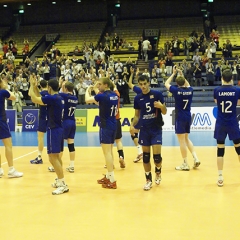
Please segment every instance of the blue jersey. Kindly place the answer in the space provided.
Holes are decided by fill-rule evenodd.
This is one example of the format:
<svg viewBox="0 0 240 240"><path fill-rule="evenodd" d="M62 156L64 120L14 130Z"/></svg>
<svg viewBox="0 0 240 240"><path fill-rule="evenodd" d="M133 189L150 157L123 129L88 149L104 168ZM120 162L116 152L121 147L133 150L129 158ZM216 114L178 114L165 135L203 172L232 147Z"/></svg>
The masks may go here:
<svg viewBox="0 0 240 240"><path fill-rule="evenodd" d="M175 100L175 112L176 116L175 119L179 121L183 121L190 120L191 118L191 106L193 94L193 88L191 87L186 87L170 86L170 87L169 91L172 93Z"/></svg>
<svg viewBox="0 0 240 240"><path fill-rule="evenodd" d="M154 128L154 129L162 127L164 123L162 118L161 109L157 108L154 107L154 102L156 101L160 101L163 105L164 103L164 98L161 92L160 91L150 90L147 94L139 93L134 99L134 108L140 110L140 119L142 127L150 128Z"/></svg>
<svg viewBox="0 0 240 240"><path fill-rule="evenodd" d="M5 98L9 98L10 97L10 93L6 90L2 89L1 91L0 89L0 121L7 121L5 107Z"/></svg>
<svg viewBox="0 0 240 240"><path fill-rule="evenodd" d="M136 94L138 94L142 93L142 91L140 87L135 86L134 85L133 90Z"/></svg>
<svg viewBox="0 0 240 240"><path fill-rule="evenodd" d="M43 97L42 98L42 102L47 105L47 127L51 129L54 128L62 127L62 119L64 108L64 101L62 97L58 94L53 94L55 95L47 95Z"/></svg>
<svg viewBox="0 0 240 240"><path fill-rule="evenodd" d="M231 126L233 124L237 122L237 115L236 110L238 99L240 99L240 92L239 88L236 87L231 85L223 85L214 89L214 97L217 101L217 105L218 109L217 114L217 118L216 123L222 125L227 125Z"/></svg>
<svg viewBox="0 0 240 240"><path fill-rule="evenodd" d="M99 102L99 109L100 123L100 127L103 128L107 128L111 130L116 130L117 125L116 121L116 117L118 110L118 97L116 93L112 91L108 90L100 94L98 94L95 96L94 97L97 102Z"/></svg>
<svg viewBox="0 0 240 240"><path fill-rule="evenodd" d="M74 95L66 93L60 93L60 95L64 100L64 111L63 120L68 120L66 119L74 120L75 122L75 117L74 115L76 107L78 103L78 98Z"/></svg>
<svg viewBox="0 0 240 240"><path fill-rule="evenodd" d="M47 116L47 106L40 105L39 110L39 118L43 120L46 120ZM40 94L41 96L45 96L49 94L47 90L43 90L45 91L41 91Z"/></svg>

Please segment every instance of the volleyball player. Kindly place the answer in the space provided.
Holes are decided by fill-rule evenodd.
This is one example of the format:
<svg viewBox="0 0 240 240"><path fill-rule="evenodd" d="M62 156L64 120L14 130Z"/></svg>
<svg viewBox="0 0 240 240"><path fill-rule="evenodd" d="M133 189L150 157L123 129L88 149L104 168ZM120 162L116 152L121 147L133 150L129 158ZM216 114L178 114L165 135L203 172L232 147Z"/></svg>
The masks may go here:
<svg viewBox="0 0 240 240"><path fill-rule="evenodd" d="M191 153L194 159L194 163L193 168L197 168L200 164L200 162L197 157L193 144L189 138L190 129L191 123L191 106L193 94L193 89L188 82L184 77L181 70L174 66L173 69L173 74L169 77L165 83L166 88L172 93L175 100L175 132L177 136L183 161L182 165L176 167L175 170L189 171L190 169L187 160L187 147ZM171 84L174 77L178 72L178 76L176 79L177 86Z"/></svg>
<svg viewBox="0 0 240 240"><path fill-rule="evenodd" d="M134 127L140 119L141 125L139 138L139 142L142 146L143 152L143 164L145 172L146 182L143 188L145 190L150 190L152 186L152 179L150 157L151 146L152 148L156 174L155 178L155 182L158 186L161 181L161 175L162 159L161 155L162 135L162 127L164 123L162 118L162 114L166 114L167 110L165 105L163 96L161 92L150 89L150 83L149 79L146 75L142 75L138 77L138 83L143 93L138 94L134 99L135 116L131 124L131 134L134 134L135 130Z"/></svg>
<svg viewBox="0 0 240 240"><path fill-rule="evenodd" d="M69 191L69 189L65 182L64 177L60 155L63 150L63 133L62 120L62 116L64 109L64 101L62 97L58 93L59 88L59 84L57 80L48 80L48 91L49 95L38 97L34 91L32 87L36 85L36 81L31 75L30 79L31 85L29 92L29 96L30 95L33 102L42 105L47 105L47 149L49 160L53 167L57 175L57 180L56 178L55 182L51 185L57 189L52 192L53 195L57 195L65 193Z"/></svg>
<svg viewBox="0 0 240 240"><path fill-rule="evenodd" d="M44 146L44 134L46 133L47 127L47 110L46 106L41 106L40 104L39 111L39 118L37 134L38 136L38 155L35 159L30 161L31 164L41 164L43 163L42 158L42 153ZM35 89L34 90L37 96L39 97L48 95L47 82L46 80L41 80L40 82L41 92L39 92L38 85L34 86Z"/></svg>
<svg viewBox="0 0 240 240"><path fill-rule="evenodd" d="M68 82L63 82L62 87L63 92L59 94L64 100L65 104L64 105L63 126L64 132L64 139L67 140L68 147L70 159L70 162L69 167L66 168L67 172L74 173L75 150L74 143L74 139L76 131L76 126L75 115L74 115L76 107L78 103L78 99L74 94L73 96L74 85L73 83L66 81ZM60 157L62 157L62 153L61 152Z"/></svg>
<svg viewBox="0 0 240 240"><path fill-rule="evenodd" d="M217 185L222 188L223 184L223 167L225 148L225 139L228 134L229 139L233 141L236 153L240 162L240 136L239 127L236 110L237 107L240 103L240 92L237 87L233 86L232 73L230 70L224 70L222 74L222 85L214 89L214 100L217 104L217 117L215 126L214 137L217 141L217 160L218 176Z"/></svg>
<svg viewBox="0 0 240 240"><path fill-rule="evenodd" d="M99 83L98 87L101 94L98 94L93 97L91 97L89 92L91 88L89 87L86 92L85 99L86 103L94 103L99 105L100 127L99 135L100 139L101 146L103 151L107 167L107 174L101 179L97 181L100 184L102 184L102 187L110 189L116 189L117 185L115 179L113 168L114 159L112 149L113 151L113 146L116 134L117 126L116 116L118 109L118 96L114 92L110 90L112 83L110 79L105 77L99 79Z"/></svg>
<svg viewBox="0 0 240 240"><path fill-rule="evenodd" d="M16 100L16 98L13 93L7 90L8 86L1 78L0 80L0 138L2 141L4 145L5 149L5 156L7 160L9 168L8 175L9 178L18 178L23 176L23 173L16 170L13 165L12 141L10 130L7 121L6 113L5 108L5 99L12 100ZM1 154L0 156L0 179L4 174L4 172L1 166Z"/></svg>
<svg viewBox="0 0 240 240"><path fill-rule="evenodd" d="M135 129L133 134L131 134L131 137L134 143L134 144L137 148L137 155L133 162L135 163L139 162L142 158L143 154L142 151L142 147L138 142L138 138L139 130L141 126L141 122L140 121L134 126L134 130ZM140 87L135 86L132 82L134 73L134 70L131 66L130 71L131 72L128 83L129 88L133 90L136 94L142 93L142 91Z"/></svg>

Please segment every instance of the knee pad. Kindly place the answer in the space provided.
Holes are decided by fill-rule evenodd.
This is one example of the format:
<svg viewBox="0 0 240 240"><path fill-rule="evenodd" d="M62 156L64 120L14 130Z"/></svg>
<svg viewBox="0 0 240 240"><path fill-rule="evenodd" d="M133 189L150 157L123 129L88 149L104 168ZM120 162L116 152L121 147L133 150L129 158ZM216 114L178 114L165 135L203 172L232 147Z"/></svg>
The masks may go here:
<svg viewBox="0 0 240 240"><path fill-rule="evenodd" d="M150 153L143 152L143 163L147 164L148 163L150 162Z"/></svg>
<svg viewBox="0 0 240 240"><path fill-rule="evenodd" d="M155 154L153 155L154 163L157 164L158 164L162 162L162 159L161 154Z"/></svg>
<svg viewBox="0 0 240 240"><path fill-rule="evenodd" d="M138 138L138 133L135 133L133 137L131 134L132 141L133 140L136 138Z"/></svg>
<svg viewBox="0 0 240 240"><path fill-rule="evenodd" d="M72 144L68 144L69 153L70 152L74 152L75 150L74 143L70 143Z"/></svg>
<svg viewBox="0 0 240 240"><path fill-rule="evenodd" d="M217 157L223 157L225 152L225 148L217 148Z"/></svg>
<svg viewBox="0 0 240 240"><path fill-rule="evenodd" d="M233 140L233 142L235 145L240 143L240 139L235 139L237 140Z"/></svg>
<svg viewBox="0 0 240 240"><path fill-rule="evenodd" d="M235 146L235 150L239 156L240 154L240 146L236 147Z"/></svg>

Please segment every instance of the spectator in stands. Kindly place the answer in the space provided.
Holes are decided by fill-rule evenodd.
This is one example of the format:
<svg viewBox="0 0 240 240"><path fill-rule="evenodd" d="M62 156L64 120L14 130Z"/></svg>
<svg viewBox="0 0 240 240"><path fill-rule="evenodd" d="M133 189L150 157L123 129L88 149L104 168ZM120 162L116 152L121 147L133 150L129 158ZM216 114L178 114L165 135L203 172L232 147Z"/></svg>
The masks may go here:
<svg viewBox="0 0 240 240"><path fill-rule="evenodd" d="M94 52L95 48L92 42L90 42L89 47L90 48L92 53Z"/></svg>
<svg viewBox="0 0 240 240"><path fill-rule="evenodd" d="M157 54L158 58L158 60L163 59L165 59L166 53L165 53L163 48L161 47L160 47Z"/></svg>
<svg viewBox="0 0 240 240"><path fill-rule="evenodd" d="M99 66L98 75L99 78L105 77L105 71L102 67L102 65Z"/></svg>
<svg viewBox="0 0 240 240"><path fill-rule="evenodd" d="M18 52L17 44L18 43L14 42L13 41L12 52L15 58L17 55L17 50Z"/></svg>
<svg viewBox="0 0 240 240"><path fill-rule="evenodd" d="M104 49L103 50L105 54L105 60L108 61L111 54L110 45L109 46L106 42Z"/></svg>
<svg viewBox="0 0 240 240"><path fill-rule="evenodd" d="M50 81L50 68L48 64L49 63L45 63L44 67L43 68L43 76L44 80L48 81L49 79Z"/></svg>
<svg viewBox="0 0 240 240"><path fill-rule="evenodd" d="M86 90L88 87L88 85L87 84L83 82L83 78L79 78L79 82L76 86L76 88L78 92L78 103L84 105L85 103L85 96Z"/></svg>
<svg viewBox="0 0 240 240"><path fill-rule="evenodd" d="M191 41L189 41L189 39L184 38L184 39L182 43L183 44L184 56L188 56L186 57L189 58L189 51L191 48ZM192 40L191 37L190 39Z"/></svg>
<svg viewBox="0 0 240 240"><path fill-rule="evenodd" d="M199 41L200 45L203 43L206 38L204 33L203 32L200 34Z"/></svg>
<svg viewBox="0 0 240 240"><path fill-rule="evenodd" d="M169 41L166 41L165 45L164 43L164 52L166 53L172 50L172 46L170 42Z"/></svg>
<svg viewBox="0 0 240 240"><path fill-rule="evenodd" d="M156 71L153 67L151 74L151 79L150 84L151 82L151 87L154 88L158 87L158 81Z"/></svg>
<svg viewBox="0 0 240 240"><path fill-rule="evenodd" d="M141 74L147 76L149 79L150 77L150 73L148 69L144 69L144 72Z"/></svg>
<svg viewBox="0 0 240 240"><path fill-rule="evenodd" d="M195 63L195 67L194 71L195 77L195 86L202 86L202 72L201 68L198 63Z"/></svg>
<svg viewBox="0 0 240 240"><path fill-rule="evenodd" d="M120 78L123 71L123 65L120 60L119 57L117 63L115 63L115 71L119 76Z"/></svg>
<svg viewBox="0 0 240 240"><path fill-rule="evenodd" d="M164 58L160 58L160 61L159 59L158 63L160 69L163 63L165 65L166 64L166 60ZM170 57L169 57L170 59L172 58Z"/></svg>
<svg viewBox="0 0 240 240"><path fill-rule="evenodd" d="M210 38L216 43L217 47L218 49L219 47L219 38L220 36L218 32L214 29L213 29L210 35Z"/></svg>
<svg viewBox="0 0 240 240"><path fill-rule="evenodd" d="M168 55L166 58L166 65L165 63L167 74L170 75L172 74L172 70L173 64L172 57L171 59Z"/></svg>
<svg viewBox="0 0 240 240"><path fill-rule="evenodd" d="M189 82L191 86L194 86L193 76L195 68L195 67L190 64L192 63L188 63L188 65L186 71L186 78L188 82Z"/></svg>
<svg viewBox="0 0 240 240"><path fill-rule="evenodd" d="M74 54L79 54L81 51L78 46L75 46L74 50L73 51Z"/></svg>
<svg viewBox="0 0 240 240"><path fill-rule="evenodd" d="M209 66L206 68L206 78L209 86L213 86L214 84L214 67L212 63L211 62L207 65Z"/></svg>
<svg viewBox="0 0 240 240"><path fill-rule="evenodd" d="M221 81L221 73L222 73L221 69L222 67L221 60L218 60L217 65L215 67L215 81L217 82Z"/></svg>
<svg viewBox="0 0 240 240"><path fill-rule="evenodd" d="M138 41L138 59L143 59L142 46L143 41L143 37L141 36Z"/></svg>
<svg viewBox="0 0 240 240"><path fill-rule="evenodd" d="M159 70L160 76L163 80L163 84L164 83L167 77L167 70L164 64L162 64L160 69Z"/></svg>
<svg viewBox="0 0 240 240"><path fill-rule="evenodd" d="M172 49L174 56L178 56L179 54L179 50L181 41L178 39L178 36L174 36L173 38L172 45Z"/></svg>
<svg viewBox="0 0 240 240"><path fill-rule="evenodd" d="M208 43L205 39L201 44L200 42L200 49L199 49L202 53L203 56L206 51L206 49L207 49L209 44Z"/></svg>
<svg viewBox="0 0 240 240"><path fill-rule="evenodd" d="M213 41L215 40L212 40L209 45L210 45L210 46L212 53L212 58L216 58L216 54L217 44Z"/></svg>
<svg viewBox="0 0 240 240"><path fill-rule="evenodd" d="M125 67L127 66L123 67L123 70L121 78L124 79L125 75L127 77L125 78L128 83L129 75L129 73L127 67Z"/></svg>
<svg viewBox="0 0 240 240"><path fill-rule="evenodd" d="M194 38L191 44L191 49L194 55L195 54L198 52L199 52L200 45L199 44L199 43L196 38Z"/></svg>
<svg viewBox="0 0 240 240"><path fill-rule="evenodd" d="M114 59L112 55L109 59L108 64L109 68L114 70L115 66Z"/></svg>
<svg viewBox="0 0 240 240"><path fill-rule="evenodd" d="M194 65L198 64L199 67L201 63L201 56L199 56L199 52L198 51L194 53L196 54L194 55L192 61L193 59L193 63Z"/></svg>
<svg viewBox="0 0 240 240"><path fill-rule="evenodd" d="M119 48L119 44L120 40L118 35L116 34L118 33L114 33L114 36L112 40L113 42L113 49L116 50Z"/></svg>
<svg viewBox="0 0 240 240"><path fill-rule="evenodd" d="M62 74L65 80L65 81L69 81L72 82L73 80L72 71L69 64L66 64L65 69Z"/></svg>
<svg viewBox="0 0 240 240"><path fill-rule="evenodd" d="M148 63L148 52L150 48L150 41L147 39L145 39L142 44L143 57L146 63L147 61Z"/></svg>
<svg viewBox="0 0 240 240"><path fill-rule="evenodd" d="M222 55L225 57L223 58L228 58L229 54L228 50L225 43L224 42L222 50Z"/></svg>
<svg viewBox="0 0 240 240"><path fill-rule="evenodd" d="M210 46L210 44L207 49L205 51L206 54L208 59L212 59L212 50Z"/></svg>
<svg viewBox="0 0 240 240"><path fill-rule="evenodd" d="M222 55L220 60L222 65L226 65L225 64L226 59L225 59L224 55Z"/></svg>
<svg viewBox="0 0 240 240"><path fill-rule="evenodd" d="M99 54L102 60L105 59L105 51L104 53L103 48L100 47L99 50Z"/></svg>
<svg viewBox="0 0 240 240"><path fill-rule="evenodd" d="M209 66L212 62L213 61L209 58L207 63L205 65L206 71L209 67Z"/></svg>
<svg viewBox="0 0 240 240"><path fill-rule="evenodd" d="M20 88L23 95L24 102L25 101L29 99L28 93L29 89L29 83L26 78L23 78L22 83Z"/></svg>
<svg viewBox="0 0 240 240"><path fill-rule="evenodd" d="M188 65L186 59L184 59L181 64L180 67L180 69L184 75L185 77L186 75L186 73Z"/></svg>
<svg viewBox="0 0 240 240"><path fill-rule="evenodd" d="M98 47L94 50L93 54L93 58L95 62L98 60L99 52L99 48Z"/></svg>
<svg viewBox="0 0 240 240"><path fill-rule="evenodd" d="M12 63L14 63L15 57L10 49L9 49L7 54L6 55L7 60L8 60Z"/></svg>
<svg viewBox="0 0 240 240"><path fill-rule="evenodd" d="M92 52L91 51L87 45L83 51L84 55L84 59L88 65L90 57L90 56Z"/></svg>
<svg viewBox="0 0 240 240"><path fill-rule="evenodd" d="M222 71L223 72L225 70L231 70L232 66L231 68L231 65L227 59L225 62L225 63L222 64L221 72Z"/></svg>
<svg viewBox="0 0 240 240"><path fill-rule="evenodd" d="M173 58L173 54L170 49L167 53L167 57L171 59Z"/></svg>
<svg viewBox="0 0 240 240"><path fill-rule="evenodd" d="M232 69L233 80L235 84L239 79L238 78L238 74L239 64L238 66L237 61L234 61L232 67L231 71Z"/></svg>
<svg viewBox="0 0 240 240"><path fill-rule="evenodd" d="M229 39L227 39L226 42L226 47L228 51L228 57L232 58L232 45Z"/></svg>
<svg viewBox="0 0 240 240"><path fill-rule="evenodd" d="M22 102L23 96L21 92L19 91L17 87L14 87L14 89L13 93L16 98L16 100L12 101L12 103L13 109L14 109L18 112L22 112L22 104L23 106Z"/></svg>
<svg viewBox="0 0 240 240"><path fill-rule="evenodd" d="M8 47L9 49L8 44L9 43L5 42L2 49L3 49L4 57L6 57L7 52L8 54Z"/></svg>
<svg viewBox="0 0 240 240"><path fill-rule="evenodd" d="M110 47L111 43L109 34L107 33L105 33L104 40L104 46L108 45L110 49Z"/></svg>
<svg viewBox="0 0 240 240"><path fill-rule="evenodd" d="M27 56L30 50L29 43L28 39L24 39L23 44L24 44L23 51L24 51Z"/></svg>
<svg viewBox="0 0 240 240"><path fill-rule="evenodd" d="M130 77L130 73L131 71L130 70L133 66L134 68L134 62L133 64L132 60L130 56L126 62L127 71L129 74ZM129 80L129 77L128 78Z"/></svg>
<svg viewBox="0 0 240 240"><path fill-rule="evenodd" d="M206 52L202 58L201 63L202 61L202 71L205 72L206 70L206 66L205 66L208 61L209 58L208 57Z"/></svg>
<svg viewBox="0 0 240 240"><path fill-rule="evenodd" d="M159 78L160 76L160 68L158 68L157 64L155 64L153 69L154 69L156 74L156 78Z"/></svg>

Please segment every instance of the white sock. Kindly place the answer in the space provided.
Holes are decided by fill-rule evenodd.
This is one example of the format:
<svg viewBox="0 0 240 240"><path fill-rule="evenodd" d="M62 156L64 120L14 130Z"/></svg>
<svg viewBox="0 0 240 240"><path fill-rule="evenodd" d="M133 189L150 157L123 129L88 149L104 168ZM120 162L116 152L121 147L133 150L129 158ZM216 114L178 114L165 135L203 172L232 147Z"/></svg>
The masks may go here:
<svg viewBox="0 0 240 240"><path fill-rule="evenodd" d="M112 172L108 172L109 179L111 183L115 182L114 174L113 170Z"/></svg>
<svg viewBox="0 0 240 240"><path fill-rule="evenodd" d="M0 168L0 173L4 172L3 171L3 168Z"/></svg>
<svg viewBox="0 0 240 240"><path fill-rule="evenodd" d="M38 151L38 160L40 160L42 155L42 151Z"/></svg>
<svg viewBox="0 0 240 240"><path fill-rule="evenodd" d="M184 163L189 164L187 162L187 158L183 158Z"/></svg>
<svg viewBox="0 0 240 240"><path fill-rule="evenodd" d="M109 173L107 172L106 174L106 178L109 179Z"/></svg>
<svg viewBox="0 0 240 240"><path fill-rule="evenodd" d="M218 172L219 176L223 176L222 175L223 170L218 170Z"/></svg>
<svg viewBox="0 0 240 240"><path fill-rule="evenodd" d="M62 186L66 185L64 178L60 179L58 179L58 181L60 184Z"/></svg>
<svg viewBox="0 0 240 240"><path fill-rule="evenodd" d="M192 155L195 160L198 160L198 158L196 154L196 152L192 152Z"/></svg>
<svg viewBox="0 0 240 240"><path fill-rule="evenodd" d="M74 160L70 160L69 168L70 167L74 167Z"/></svg>
<svg viewBox="0 0 240 240"><path fill-rule="evenodd" d="M15 170L13 166L11 167L9 167L9 172L14 172Z"/></svg>
<svg viewBox="0 0 240 240"><path fill-rule="evenodd" d="M137 148L138 155L141 154L142 154L142 146L140 145L138 145Z"/></svg>

